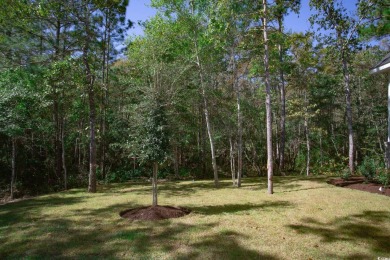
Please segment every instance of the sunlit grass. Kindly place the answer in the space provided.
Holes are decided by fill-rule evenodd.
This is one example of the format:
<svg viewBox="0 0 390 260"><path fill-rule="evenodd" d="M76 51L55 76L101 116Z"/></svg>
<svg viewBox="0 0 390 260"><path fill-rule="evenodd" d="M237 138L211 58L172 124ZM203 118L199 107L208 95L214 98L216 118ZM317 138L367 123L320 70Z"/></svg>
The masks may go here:
<svg viewBox="0 0 390 260"><path fill-rule="evenodd" d="M215 189L211 181L164 182L159 185L159 204L187 207L193 210L191 214L182 218L153 222L128 221L119 217L119 212L126 209L151 204L151 188L149 183L141 184L131 183L101 186L97 194L87 194L85 190L77 189L0 206L0 259L9 258L94 258L117 259L125 258L148 259L166 259L179 258L256 259L260 258L279 259L338 259L342 258L361 259L381 257L390 257L390 197L331 186L325 183L325 178L282 177L276 179L274 195L266 195L266 178L244 179L242 189L232 188L230 180L222 181L221 188Z"/></svg>

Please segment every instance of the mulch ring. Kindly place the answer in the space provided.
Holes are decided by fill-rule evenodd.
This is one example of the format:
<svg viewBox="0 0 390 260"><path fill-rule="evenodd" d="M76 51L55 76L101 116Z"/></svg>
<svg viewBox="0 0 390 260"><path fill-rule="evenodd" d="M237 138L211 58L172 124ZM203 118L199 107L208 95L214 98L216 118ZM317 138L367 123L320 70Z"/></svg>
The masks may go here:
<svg viewBox="0 0 390 260"><path fill-rule="evenodd" d="M134 220L146 220L151 221L182 217L190 213L192 211L185 208L168 206L164 206L156 205L158 206L153 206L141 207L127 210L120 212L120 216L127 219Z"/></svg>
<svg viewBox="0 0 390 260"><path fill-rule="evenodd" d="M383 185L376 183L365 183L365 178L363 177L352 177L347 180L345 180L340 178L332 179L331 179L326 183L340 187L343 187L352 189L364 191L372 193L382 194L388 196L390 196L390 188L388 188L384 191L383 192L378 189L383 186Z"/></svg>

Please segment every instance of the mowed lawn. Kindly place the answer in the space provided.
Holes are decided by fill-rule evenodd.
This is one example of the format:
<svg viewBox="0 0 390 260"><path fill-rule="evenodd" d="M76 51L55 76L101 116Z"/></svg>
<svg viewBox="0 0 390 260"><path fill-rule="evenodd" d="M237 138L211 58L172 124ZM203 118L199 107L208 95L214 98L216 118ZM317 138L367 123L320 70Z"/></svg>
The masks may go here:
<svg viewBox="0 0 390 260"><path fill-rule="evenodd" d="M151 204L151 183L136 184L130 183L99 186L99 192L95 194L88 194L81 188L0 206L0 259L26 258L31 259L76 258L103 259L186 259L190 258L207 259L373 259L379 257L390 257L390 197L326 185L325 177L275 177L274 195L266 195L266 178L245 178L241 189L231 187L231 180L222 181L220 189L214 189L212 181L199 181L167 182L159 184L159 204L188 207L193 213L182 218L151 222L130 221L120 218L119 212L126 209Z"/></svg>

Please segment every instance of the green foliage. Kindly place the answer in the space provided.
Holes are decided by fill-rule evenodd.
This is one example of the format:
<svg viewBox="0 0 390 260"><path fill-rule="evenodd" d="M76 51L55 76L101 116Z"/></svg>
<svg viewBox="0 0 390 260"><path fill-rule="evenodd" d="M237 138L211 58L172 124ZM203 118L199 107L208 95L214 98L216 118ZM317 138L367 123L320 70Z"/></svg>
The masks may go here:
<svg viewBox="0 0 390 260"><path fill-rule="evenodd" d="M379 170L377 176L376 175L376 180L380 183L386 188L389 187L390 181L390 172L386 169L383 168Z"/></svg>
<svg viewBox="0 0 390 260"><path fill-rule="evenodd" d="M142 168L139 168L135 169L120 169L111 172L107 175L106 180L107 183L117 183L126 182L128 181L140 179L141 177L145 177L145 170Z"/></svg>
<svg viewBox="0 0 390 260"><path fill-rule="evenodd" d="M375 179L377 171L380 167L379 163L374 159L367 157L365 157L363 161L359 167L358 168L358 172L365 177L367 181L371 181Z"/></svg>
<svg viewBox="0 0 390 260"><path fill-rule="evenodd" d="M167 120L164 108L161 103L157 103L153 104L147 116L146 121L144 125L145 137L141 140L142 146L142 152L144 160L149 161L156 161L160 163L164 162L167 158L168 154L169 142L169 134L167 130Z"/></svg>
<svg viewBox="0 0 390 260"><path fill-rule="evenodd" d="M351 173L349 169L350 168L344 168L341 172L341 178L345 180L347 180L351 177Z"/></svg>

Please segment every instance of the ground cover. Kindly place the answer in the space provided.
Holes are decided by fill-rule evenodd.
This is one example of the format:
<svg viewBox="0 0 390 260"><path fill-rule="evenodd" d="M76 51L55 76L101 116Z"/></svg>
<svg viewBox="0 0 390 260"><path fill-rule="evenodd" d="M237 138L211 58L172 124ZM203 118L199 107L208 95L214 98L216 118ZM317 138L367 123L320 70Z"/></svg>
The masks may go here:
<svg viewBox="0 0 390 260"><path fill-rule="evenodd" d="M119 213L127 209L151 205L151 183L128 183L99 186L98 193L90 194L80 189L43 196L0 206L0 259L29 258L35 259L48 258L84 258L125 259L129 258L146 259L186 259L190 258L209 259L260 259L373 259L379 257L390 257L390 200L387 196L337 187L326 183L327 177L280 177L275 179L275 195L266 195L266 178L252 178L244 179L242 189L232 188L229 180L221 182L221 188L215 189L211 181L162 182L159 187L159 204L188 208L192 210L190 214L180 218L157 221L130 221L120 217Z"/></svg>

